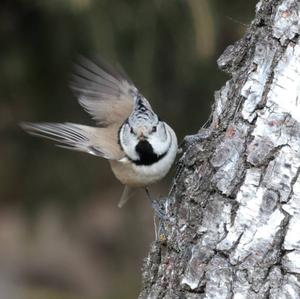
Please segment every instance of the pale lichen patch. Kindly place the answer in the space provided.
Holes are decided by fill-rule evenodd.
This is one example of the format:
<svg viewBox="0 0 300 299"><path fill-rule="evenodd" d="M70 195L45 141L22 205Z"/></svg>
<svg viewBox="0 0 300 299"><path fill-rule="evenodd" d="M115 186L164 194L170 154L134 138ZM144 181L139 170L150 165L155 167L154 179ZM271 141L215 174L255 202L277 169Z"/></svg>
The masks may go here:
<svg viewBox="0 0 300 299"><path fill-rule="evenodd" d="M274 160L270 162L266 170L266 173L263 180L263 186L270 189L275 189L279 191L280 197L280 202L286 202L288 199L292 190L292 182L298 172L300 165L300 156L292 149L288 146L282 148L277 156Z"/></svg>
<svg viewBox="0 0 300 299"><path fill-rule="evenodd" d="M253 66L250 70L247 80L241 90L241 95L246 98L246 99L243 105L242 114L243 118L251 122L257 116L255 111L257 106L262 100L263 92L264 94L265 85L270 75L272 69L271 66L276 52L276 48L271 44L265 42L256 45L253 61Z"/></svg>
<svg viewBox="0 0 300 299"><path fill-rule="evenodd" d="M290 43L286 49L284 55L280 60L275 70L273 81L270 91L268 95L268 106L270 107L274 105L278 106L281 111L290 114L296 121L300 122L300 105L299 101L300 91L300 72L299 68L300 62L300 48L299 44Z"/></svg>
<svg viewBox="0 0 300 299"><path fill-rule="evenodd" d="M284 255L282 262L282 264L284 268L287 272L300 274L300 253L298 250L294 250L296 251L289 252Z"/></svg>
<svg viewBox="0 0 300 299"><path fill-rule="evenodd" d="M216 168L217 170L213 177L212 181L221 192L228 195L234 188L234 183L240 163L243 163L241 156L244 150L245 139L247 132L247 127L242 124L237 128L231 128L231 133L225 135L224 141L218 145L212 158L211 161L212 166Z"/></svg>
<svg viewBox="0 0 300 299"><path fill-rule="evenodd" d="M274 21L273 32L274 37L279 39L281 44L284 45L286 41L294 38L296 34L299 34L300 23L299 14L300 11L299 2L292 0L287 0L282 2L279 6L276 12Z"/></svg>

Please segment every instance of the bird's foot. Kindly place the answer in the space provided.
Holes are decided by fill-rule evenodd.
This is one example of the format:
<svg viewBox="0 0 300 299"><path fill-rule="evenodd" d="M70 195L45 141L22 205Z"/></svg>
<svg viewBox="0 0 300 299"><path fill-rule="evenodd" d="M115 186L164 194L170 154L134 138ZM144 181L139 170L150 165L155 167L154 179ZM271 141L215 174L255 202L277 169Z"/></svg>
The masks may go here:
<svg viewBox="0 0 300 299"><path fill-rule="evenodd" d="M167 213L164 206L160 201L155 199L151 196L149 191L148 188L145 188L146 193L152 207L154 211L156 216L161 220L168 220Z"/></svg>

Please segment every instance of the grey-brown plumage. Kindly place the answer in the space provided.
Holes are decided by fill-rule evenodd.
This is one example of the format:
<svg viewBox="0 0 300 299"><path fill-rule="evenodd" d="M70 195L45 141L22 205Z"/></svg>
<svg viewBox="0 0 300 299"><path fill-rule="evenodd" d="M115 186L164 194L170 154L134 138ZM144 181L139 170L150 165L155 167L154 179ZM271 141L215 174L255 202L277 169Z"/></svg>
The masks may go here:
<svg viewBox="0 0 300 299"><path fill-rule="evenodd" d="M160 180L167 173L175 158L177 149L177 139L173 130L165 123L159 120L148 101L142 96L130 80L121 72L116 71L104 63L94 63L82 57L80 64L76 65L71 86L77 97L80 104L93 118L99 126L93 127L71 123L21 123L22 128L32 135L48 138L57 142L58 146L84 152L108 159L115 175L126 187L120 201L119 206L123 205L129 197L131 187L137 187L146 186Z"/></svg>

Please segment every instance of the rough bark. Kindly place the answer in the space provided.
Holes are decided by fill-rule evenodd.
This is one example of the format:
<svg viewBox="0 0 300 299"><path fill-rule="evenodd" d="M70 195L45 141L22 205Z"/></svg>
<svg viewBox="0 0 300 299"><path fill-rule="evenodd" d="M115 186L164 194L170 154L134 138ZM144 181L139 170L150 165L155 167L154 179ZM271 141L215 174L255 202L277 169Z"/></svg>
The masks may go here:
<svg viewBox="0 0 300 299"><path fill-rule="evenodd" d="M219 68L231 74L231 78L215 95L215 102L209 127L201 129L197 135L187 138L187 147L179 162L177 175L171 192L164 203L168 219L161 222L158 240L153 243L143 268L143 288L139 298L218 298L300 298L300 98L300 8L299 0L261 0L257 5L255 18L242 39L226 49L218 61Z"/></svg>

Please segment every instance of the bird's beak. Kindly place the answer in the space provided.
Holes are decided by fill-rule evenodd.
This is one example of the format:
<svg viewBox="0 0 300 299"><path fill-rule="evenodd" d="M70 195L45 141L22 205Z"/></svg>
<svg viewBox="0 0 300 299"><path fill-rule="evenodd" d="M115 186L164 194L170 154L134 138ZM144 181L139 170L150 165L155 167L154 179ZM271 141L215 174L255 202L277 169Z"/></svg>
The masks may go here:
<svg viewBox="0 0 300 299"><path fill-rule="evenodd" d="M147 137L147 128L143 126L139 127L139 128L137 132L138 138L140 140L145 140Z"/></svg>
<svg viewBox="0 0 300 299"><path fill-rule="evenodd" d="M145 138L144 134L142 133L144 132L141 132L138 138L140 140L144 140Z"/></svg>

